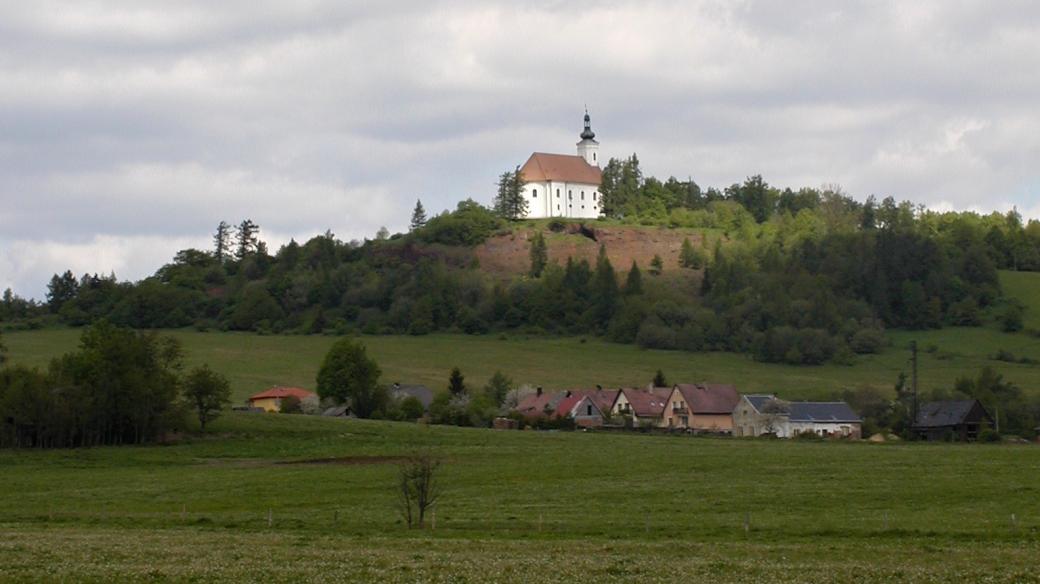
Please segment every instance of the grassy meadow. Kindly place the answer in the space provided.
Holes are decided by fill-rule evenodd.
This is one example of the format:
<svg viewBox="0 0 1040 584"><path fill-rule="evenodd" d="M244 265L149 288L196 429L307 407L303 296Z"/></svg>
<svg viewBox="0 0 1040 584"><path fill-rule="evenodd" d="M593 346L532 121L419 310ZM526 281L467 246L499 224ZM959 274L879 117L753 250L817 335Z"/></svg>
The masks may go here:
<svg viewBox="0 0 1040 584"><path fill-rule="evenodd" d="M591 433L513 432L296 416L230 414L215 423L211 433L164 446L34 452L0 451L0 551L0 581L250 580L281 581L671 581L679 575L712 582L785 581L1037 581L1040 564L1040 448L1029 446L816 443ZM394 508L395 457L426 448L440 458L443 493L433 529L408 531Z"/></svg>
<svg viewBox="0 0 1040 584"><path fill-rule="evenodd" d="M707 381L735 383L743 392L775 392L788 399L826 398L846 388L867 384L891 389L901 371L909 372L909 341L917 340L920 348L920 389L951 386L957 377L977 375L979 368L990 364L1023 389L1040 391L1040 366L996 361L991 358L1001 348L1015 355L1040 360L1040 338L1023 333L1007 334L991 328L949 328L937 331L909 332L895 331L888 334L891 344L881 354L858 357L854 365L793 366L761 363L741 354L643 350L637 347L581 338L528 338L515 334L476 336L442 334L423 336L367 336L359 337L382 368L384 382L423 383L437 390L446 387L449 369L458 364L470 383L480 386L498 369L519 382L548 388L611 387L647 384L659 368L673 381ZM189 365L207 363L230 378L236 402L272 385L292 385L313 389L320 362L335 338L322 336L262 336L249 333L227 333L180 330L163 332L183 341ZM36 331L4 333L12 362L45 367L50 359L75 348L81 331L73 329L53 329Z"/></svg>

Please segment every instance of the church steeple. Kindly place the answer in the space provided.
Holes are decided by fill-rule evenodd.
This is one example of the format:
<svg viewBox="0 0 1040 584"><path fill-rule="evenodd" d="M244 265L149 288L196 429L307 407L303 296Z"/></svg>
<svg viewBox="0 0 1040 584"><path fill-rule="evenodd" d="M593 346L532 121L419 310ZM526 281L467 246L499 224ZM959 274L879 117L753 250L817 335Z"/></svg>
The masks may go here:
<svg viewBox="0 0 1040 584"><path fill-rule="evenodd" d="M595 140L595 134L591 129L591 125L590 116L586 107L584 118L584 129L580 135L581 141L577 143L577 153L590 165L599 167L598 154L598 147L599 143Z"/></svg>
<svg viewBox="0 0 1040 584"><path fill-rule="evenodd" d="M591 140L595 138L595 133L591 129L591 125L590 116L586 107L584 118L584 129L580 135L583 140Z"/></svg>

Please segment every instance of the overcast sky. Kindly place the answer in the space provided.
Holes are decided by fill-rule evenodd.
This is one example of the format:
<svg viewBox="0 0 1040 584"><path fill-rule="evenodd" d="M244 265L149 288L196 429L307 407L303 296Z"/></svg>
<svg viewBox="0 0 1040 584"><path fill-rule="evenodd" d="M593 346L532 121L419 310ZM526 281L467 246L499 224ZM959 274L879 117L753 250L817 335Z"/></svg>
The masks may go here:
<svg viewBox="0 0 1040 584"><path fill-rule="evenodd" d="M207 247L216 223L253 218L272 250L292 236L302 240L330 228L341 240L371 236L381 226L404 230L417 197L434 213L468 197L488 203L498 174L520 163L533 151L573 153L587 103L604 157L638 153L647 175L691 177L703 186L724 186L761 172L776 187L839 184L856 198L894 196L942 209L1006 210L1016 205L1027 217L1040 217L1040 3L936 1L512 2L177 1L31 1L0 4L0 287L41 299L50 275L60 271L116 273L121 279L140 279L187 246Z"/></svg>

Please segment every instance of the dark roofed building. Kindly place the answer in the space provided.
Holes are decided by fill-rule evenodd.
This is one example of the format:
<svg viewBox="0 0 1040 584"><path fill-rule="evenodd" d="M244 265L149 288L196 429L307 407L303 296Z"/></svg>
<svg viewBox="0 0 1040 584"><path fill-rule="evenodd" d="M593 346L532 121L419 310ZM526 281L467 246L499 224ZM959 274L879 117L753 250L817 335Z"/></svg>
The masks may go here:
<svg viewBox="0 0 1040 584"><path fill-rule="evenodd" d="M408 397L414 397L422 404L424 411L428 412L433 398L433 392L428 387L421 385L412 385L396 383L391 388L392 397L397 400L402 400Z"/></svg>
<svg viewBox="0 0 1040 584"><path fill-rule="evenodd" d="M912 430L921 440L943 440L950 436L961 441L976 441L982 428L993 425L993 419L978 400L945 400L925 403L919 407Z"/></svg>
<svg viewBox="0 0 1040 584"><path fill-rule="evenodd" d="M734 424L734 436L756 436L768 434L783 438L788 438L804 433L812 433L822 436L861 439L862 419L844 402L788 402L777 399L775 395L768 394L744 395L733 410Z"/></svg>

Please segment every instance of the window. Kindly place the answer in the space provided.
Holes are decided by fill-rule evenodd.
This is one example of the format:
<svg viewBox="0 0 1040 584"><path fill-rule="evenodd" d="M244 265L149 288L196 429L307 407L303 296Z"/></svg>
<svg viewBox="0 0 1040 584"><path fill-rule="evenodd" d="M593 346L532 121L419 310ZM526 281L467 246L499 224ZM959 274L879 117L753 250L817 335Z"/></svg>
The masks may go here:
<svg viewBox="0 0 1040 584"><path fill-rule="evenodd" d="M557 206L557 210L560 210L560 206L559 203Z"/></svg>
<svg viewBox="0 0 1040 584"><path fill-rule="evenodd" d="M584 210L585 208L585 206L583 205L581 205L581 209Z"/></svg>
<svg viewBox="0 0 1040 584"><path fill-rule="evenodd" d="M537 188L532 190L533 196L533 198L537 198L538 194Z"/></svg>
<svg viewBox="0 0 1040 584"><path fill-rule="evenodd" d="M580 194L581 200L584 200L584 195L586 194L582 190Z"/></svg>
<svg viewBox="0 0 1040 584"><path fill-rule="evenodd" d="M558 199L560 196L560 190L558 187L556 190L556 195Z"/></svg>
<svg viewBox="0 0 1040 584"><path fill-rule="evenodd" d="M593 414L591 405L587 405L586 410L586 415L588 416L592 416Z"/></svg>
<svg viewBox="0 0 1040 584"><path fill-rule="evenodd" d="M568 192L568 198L569 200L573 198L573 193L570 189Z"/></svg>
<svg viewBox="0 0 1040 584"><path fill-rule="evenodd" d="M596 161L596 154L594 151L593 156L594 161Z"/></svg>
<svg viewBox="0 0 1040 584"><path fill-rule="evenodd" d="M595 191L592 195L592 200L595 201L597 200L597 194Z"/></svg>

